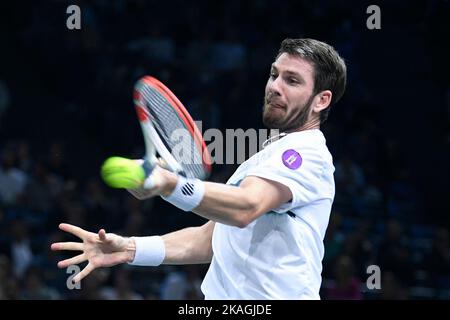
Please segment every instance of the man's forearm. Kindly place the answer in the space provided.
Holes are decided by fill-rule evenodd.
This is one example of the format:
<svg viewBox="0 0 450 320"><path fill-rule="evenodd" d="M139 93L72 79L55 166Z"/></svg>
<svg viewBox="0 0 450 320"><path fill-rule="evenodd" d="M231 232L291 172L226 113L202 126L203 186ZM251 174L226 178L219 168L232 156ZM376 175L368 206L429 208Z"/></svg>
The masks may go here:
<svg viewBox="0 0 450 320"><path fill-rule="evenodd" d="M257 197L253 197L247 193L241 188L234 186L217 183L205 182L205 194L199 206L194 209L193 212L208 219L229 225L244 227L250 222L257 209L258 204L254 201Z"/></svg>
<svg viewBox="0 0 450 320"><path fill-rule="evenodd" d="M179 207L186 211L190 210L195 213L207 219L229 225L240 227L244 227L260 215L267 211L277 207L282 203L290 200L291 194L287 187L255 177L247 177L239 187L219 183L209 182L190 182L190 184L200 183L204 185L204 193L199 204L193 208L195 209ZM169 171L165 171L166 183L161 195L167 197L174 193L186 198L180 192L186 185L177 187L178 179L184 179ZM170 203L177 205L171 198Z"/></svg>
<svg viewBox="0 0 450 320"><path fill-rule="evenodd" d="M219 183L207 182L203 182L205 186L205 193L203 198L199 205L191 211L207 219L229 225L242 227L248 224L257 212L258 206L257 195L252 195L249 191L239 187ZM168 178L168 183L162 195L167 196L172 193L177 184L177 176L171 172L167 172Z"/></svg>
<svg viewBox="0 0 450 320"><path fill-rule="evenodd" d="M209 263L212 258L212 234L214 226L214 222L210 221L204 225L197 227L193 227L187 228L163 235L162 238L164 242L166 253L163 264L194 264Z"/></svg>
<svg viewBox="0 0 450 320"><path fill-rule="evenodd" d="M145 266L158 266L161 264L194 264L209 263L212 258L212 234L214 227L214 222L211 221L199 227L192 227L183 229L160 236L121 238L127 241L126 245L122 249L126 255L126 261L132 265Z"/></svg>

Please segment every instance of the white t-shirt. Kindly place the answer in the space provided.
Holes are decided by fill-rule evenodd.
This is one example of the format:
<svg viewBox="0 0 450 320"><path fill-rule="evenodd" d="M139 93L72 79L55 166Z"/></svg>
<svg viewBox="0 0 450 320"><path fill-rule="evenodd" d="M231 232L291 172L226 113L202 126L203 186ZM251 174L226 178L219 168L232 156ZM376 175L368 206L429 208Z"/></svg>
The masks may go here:
<svg viewBox="0 0 450 320"><path fill-rule="evenodd" d="M324 252L323 241L328 223L335 190L333 173L334 169L331 155L328 150L324 136L320 130L314 129L289 134L277 141L272 143L240 165L226 184L238 185L246 176L257 176L284 184L291 190L293 197L291 201L261 216L244 228L235 227L216 222L212 237L213 256L211 264L202 284L202 291L207 299L320 299L319 292L321 282L322 260Z"/></svg>

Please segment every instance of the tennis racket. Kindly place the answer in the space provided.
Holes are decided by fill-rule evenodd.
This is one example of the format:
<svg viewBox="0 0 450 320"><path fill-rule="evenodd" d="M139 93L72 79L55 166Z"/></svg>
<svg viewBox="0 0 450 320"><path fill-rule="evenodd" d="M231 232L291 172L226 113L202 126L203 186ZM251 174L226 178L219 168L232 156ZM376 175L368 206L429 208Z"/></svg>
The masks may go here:
<svg viewBox="0 0 450 320"><path fill-rule="evenodd" d="M133 97L134 105L143 134L146 150L143 166L146 172L150 173L155 164L161 164L160 158L167 169L189 178L197 178L203 180L207 178L211 171L211 159L208 150L200 132L192 118L184 106L178 99L165 85L155 78L150 76L146 76L138 80L134 88ZM152 187L151 182L146 181L143 188L147 189ZM139 189L133 189L132 193L139 192Z"/></svg>

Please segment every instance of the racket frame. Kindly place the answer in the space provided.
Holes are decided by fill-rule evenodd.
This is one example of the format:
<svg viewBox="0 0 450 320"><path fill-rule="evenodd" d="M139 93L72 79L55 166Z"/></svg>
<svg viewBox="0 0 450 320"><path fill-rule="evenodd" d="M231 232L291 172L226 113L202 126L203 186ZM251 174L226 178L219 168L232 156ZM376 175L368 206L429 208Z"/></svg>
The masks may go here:
<svg viewBox="0 0 450 320"><path fill-rule="evenodd" d="M184 176L186 175L181 165L166 147L160 136L152 123L151 116L147 108L142 92L142 88L146 85L151 87L158 91L167 100L186 126L186 128L192 136L197 148L201 153L203 167L206 177L211 171L211 159L207 148L200 132L192 118L185 108L175 95L163 84L155 78L150 76L145 76L136 83L133 94L134 103L143 135L146 148L146 157L144 167L149 174L151 170L158 162L157 153L166 163L168 169Z"/></svg>

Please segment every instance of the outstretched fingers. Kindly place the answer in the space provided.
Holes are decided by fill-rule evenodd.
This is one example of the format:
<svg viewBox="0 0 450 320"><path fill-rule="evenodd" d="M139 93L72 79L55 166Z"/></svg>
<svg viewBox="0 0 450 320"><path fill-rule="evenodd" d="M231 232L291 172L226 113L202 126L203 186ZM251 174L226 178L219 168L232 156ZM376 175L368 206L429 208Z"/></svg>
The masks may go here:
<svg viewBox="0 0 450 320"><path fill-rule="evenodd" d="M79 251L83 251L83 243L71 242L57 242L59 243L54 243L51 245L51 249L56 251L57 250L66 250Z"/></svg>
<svg viewBox="0 0 450 320"><path fill-rule="evenodd" d="M60 229L64 231L72 234L84 240L86 238L89 233L81 228L70 224L62 223L59 226Z"/></svg>
<svg viewBox="0 0 450 320"><path fill-rule="evenodd" d="M100 229L98 233L99 238L102 242L106 242L107 240L106 235L106 231L104 229Z"/></svg>
<svg viewBox="0 0 450 320"><path fill-rule="evenodd" d="M66 268L71 265L75 265L83 262L87 260L86 256L83 252L82 254L76 256L65 260L61 261L58 262L58 267L61 268Z"/></svg>
<svg viewBox="0 0 450 320"><path fill-rule="evenodd" d="M98 239L101 243L111 245L113 243L113 239L111 235L112 234L107 234L105 230L104 229L100 229L98 233Z"/></svg>
<svg viewBox="0 0 450 320"><path fill-rule="evenodd" d="M88 263L88 265L79 273L73 278L73 281L76 283L80 281L93 271L95 268L94 264Z"/></svg>

